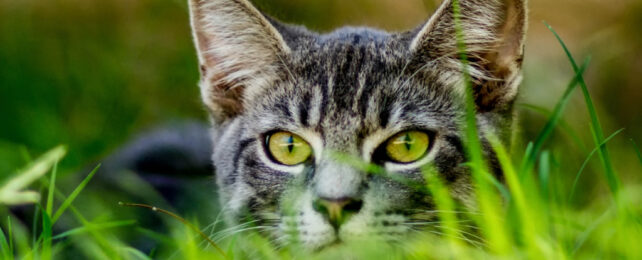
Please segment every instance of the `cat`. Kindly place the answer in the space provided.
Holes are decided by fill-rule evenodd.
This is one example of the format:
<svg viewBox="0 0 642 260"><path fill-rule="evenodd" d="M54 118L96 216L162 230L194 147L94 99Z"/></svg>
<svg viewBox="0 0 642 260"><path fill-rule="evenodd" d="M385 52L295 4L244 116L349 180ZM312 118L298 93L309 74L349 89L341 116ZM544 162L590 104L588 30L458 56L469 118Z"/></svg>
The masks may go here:
<svg viewBox="0 0 642 260"><path fill-rule="evenodd" d="M344 27L327 34L318 34L303 27L285 24L263 14L247 0L189 0L191 23L201 74L199 85L203 102L211 121L212 158L224 217L229 226L250 220L265 228L265 235L281 242L295 236L307 249L320 249L340 241L350 241L365 237L403 236L413 229L412 222L434 217L434 205L430 196L390 177L395 176L418 183L425 183L421 168L430 164L450 189L453 199L470 207L476 207L462 136L465 80L459 54L453 0L445 0L426 23L409 32L391 33L364 27ZM468 71L472 82L479 133L491 163L496 164L483 133L493 133L505 143L509 143L515 116L513 108L521 78L527 15L526 0L459 0L461 30L467 54ZM344 159L351 158L381 167L388 175L371 174ZM494 173L501 179L501 170Z"/></svg>

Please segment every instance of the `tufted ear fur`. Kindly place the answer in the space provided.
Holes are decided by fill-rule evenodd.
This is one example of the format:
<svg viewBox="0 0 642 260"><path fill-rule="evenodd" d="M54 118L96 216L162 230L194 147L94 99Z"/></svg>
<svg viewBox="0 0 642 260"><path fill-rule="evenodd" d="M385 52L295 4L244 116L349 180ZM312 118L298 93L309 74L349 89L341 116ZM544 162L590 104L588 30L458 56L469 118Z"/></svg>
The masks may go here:
<svg viewBox="0 0 642 260"><path fill-rule="evenodd" d="M509 107L515 99L521 78L520 73L522 61L526 26L526 0L459 0L462 32L470 67L470 73L472 77L477 108L481 112L495 111ZM460 83L461 78L461 67L456 34L453 7L454 0L445 0L441 6L410 43L410 48L418 62L422 64L430 63L441 70L437 72L439 78L450 84Z"/></svg>
<svg viewBox="0 0 642 260"><path fill-rule="evenodd" d="M278 76L281 56L289 54L290 50L281 35L259 11L246 0L189 0L191 23L201 70L201 80L200 84L202 99L209 110L215 122L221 122L242 112L244 99L253 91L258 91L268 86Z"/></svg>

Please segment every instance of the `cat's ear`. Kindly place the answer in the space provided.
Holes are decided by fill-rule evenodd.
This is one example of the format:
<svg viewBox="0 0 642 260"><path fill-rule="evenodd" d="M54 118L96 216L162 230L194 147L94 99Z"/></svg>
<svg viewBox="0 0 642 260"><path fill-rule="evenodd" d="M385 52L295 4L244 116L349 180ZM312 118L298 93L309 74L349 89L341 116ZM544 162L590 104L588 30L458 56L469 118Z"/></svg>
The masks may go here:
<svg viewBox="0 0 642 260"><path fill-rule="evenodd" d="M214 120L219 122L238 115L243 109L243 105L247 96L271 84L279 73L281 58L291 52L282 36L260 12L246 0L189 0L191 23L201 71L201 80L200 85L202 98L205 104L210 111Z"/></svg>
<svg viewBox="0 0 642 260"><path fill-rule="evenodd" d="M483 112L504 108L514 101L521 78L520 74L523 55L526 26L527 21L526 0L459 0L461 32L473 81L475 98L478 109ZM455 21L453 0L445 0L441 6L426 24L419 31L415 37L410 43L410 49L415 55L415 60L422 64L431 63L435 65L431 68L446 69L436 72L437 76L452 84L456 82L461 83L461 66Z"/></svg>

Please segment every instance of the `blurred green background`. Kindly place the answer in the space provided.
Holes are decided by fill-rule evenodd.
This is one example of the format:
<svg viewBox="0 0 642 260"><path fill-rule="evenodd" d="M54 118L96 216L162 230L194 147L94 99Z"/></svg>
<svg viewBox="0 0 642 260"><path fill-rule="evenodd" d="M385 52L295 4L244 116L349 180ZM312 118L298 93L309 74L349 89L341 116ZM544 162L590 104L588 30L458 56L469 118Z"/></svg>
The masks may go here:
<svg viewBox="0 0 642 260"><path fill-rule="evenodd" d="M60 165L62 175L76 171L98 161L128 140L132 135L168 121L187 119L205 120L205 112L201 105L196 84L198 77L197 63L191 39L186 0L0 0L0 181L25 164L25 154L38 154L59 144L68 144L70 153ZM561 48L542 22L547 21L563 36L579 61L590 54L593 58L586 77L607 135L621 128L627 129L609 144L617 169L625 181L640 181L642 169L636 161L630 140L642 141L642 34L642 0L535 0L530 2L530 22L523 84L519 103L552 109L573 74ZM317 31L329 31L341 25L363 25L398 31L411 29L425 21L439 3L431 0L256 0L256 4L264 11L286 22L299 23ZM578 91L564 115L568 127L558 132L549 144L555 154L565 154L565 162L557 162L560 167L568 167L571 179L593 146L585 107ZM533 139L545 122L547 115L520 105L519 145ZM585 185L603 182L602 177L590 169L583 181ZM584 192L604 190L604 185L593 185ZM600 167L595 157L591 168Z"/></svg>

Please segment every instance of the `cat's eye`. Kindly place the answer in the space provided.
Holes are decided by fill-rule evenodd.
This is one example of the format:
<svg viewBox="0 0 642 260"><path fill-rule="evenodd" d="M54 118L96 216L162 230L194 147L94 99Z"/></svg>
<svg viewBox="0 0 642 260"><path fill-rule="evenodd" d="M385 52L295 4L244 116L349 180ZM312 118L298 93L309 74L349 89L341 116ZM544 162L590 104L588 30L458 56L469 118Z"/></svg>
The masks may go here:
<svg viewBox="0 0 642 260"><path fill-rule="evenodd" d="M280 131L271 134L266 137L266 144L271 157L277 162L286 165L297 165L306 161L312 155L312 150L309 144L299 136L290 132Z"/></svg>
<svg viewBox="0 0 642 260"><path fill-rule="evenodd" d="M394 162L403 163L410 163L419 160L427 153L430 143L430 137L426 132L414 130L397 133L385 143L385 151L388 158Z"/></svg>

